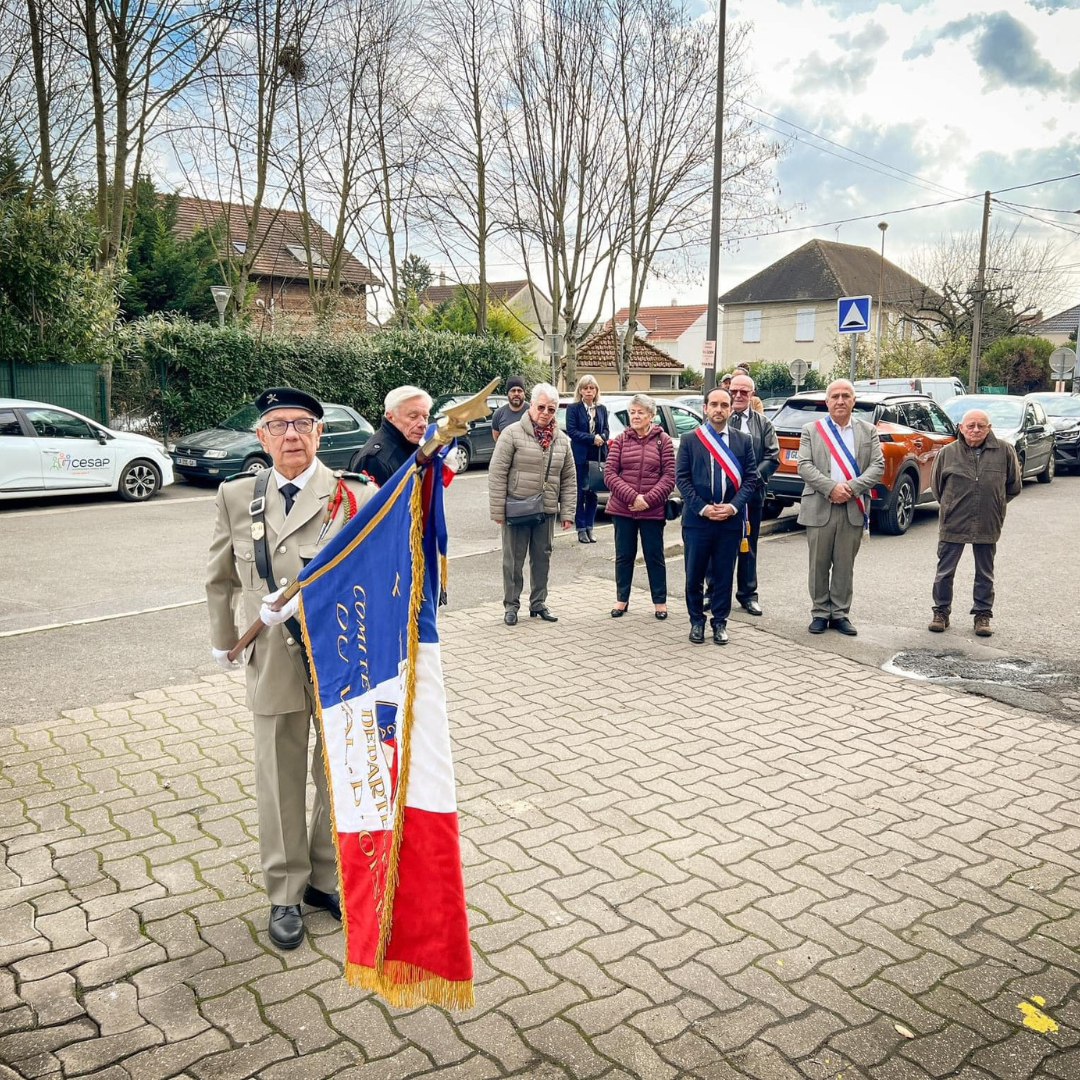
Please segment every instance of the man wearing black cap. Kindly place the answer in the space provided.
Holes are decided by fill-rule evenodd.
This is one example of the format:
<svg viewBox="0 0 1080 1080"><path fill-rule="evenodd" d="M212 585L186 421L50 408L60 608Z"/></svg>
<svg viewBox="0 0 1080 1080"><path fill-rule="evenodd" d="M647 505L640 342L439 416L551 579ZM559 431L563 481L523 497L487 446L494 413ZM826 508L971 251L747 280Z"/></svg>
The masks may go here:
<svg viewBox="0 0 1080 1080"><path fill-rule="evenodd" d="M526 399L525 386L523 378L515 375L508 378L506 385L506 391L509 403L498 408L493 414L491 423L493 439L497 441L501 431L520 420L526 411Z"/></svg>
<svg viewBox="0 0 1080 1080"><path fill-rule="evenodd" d="M278 387L265 390L254 402L261 415L255 432L274 467L221 484L217 494L215 530L210 550L206 586L213 658L225 671L246 667L247 703L253 714L259 840L263 880L271 905L269 936L280 949L299 947L305 935L300 903L326 910L340 920L336 865L325 772L318 729L310 769L315 788L314 810L309 830L305 806L309 733L314 713L314 698L297 619L298 597L276 613L268 607L283 586L294 579L323 543L334 536L354 510L375 492L363 478L332 473L316 456L322 429L323 407L314 397L293 388ZM234 611L242 597L245 628L259 618L267 625L240 660L229 662L228 653L239 637ZM327 507L339 507L327 523Z"/></svg>

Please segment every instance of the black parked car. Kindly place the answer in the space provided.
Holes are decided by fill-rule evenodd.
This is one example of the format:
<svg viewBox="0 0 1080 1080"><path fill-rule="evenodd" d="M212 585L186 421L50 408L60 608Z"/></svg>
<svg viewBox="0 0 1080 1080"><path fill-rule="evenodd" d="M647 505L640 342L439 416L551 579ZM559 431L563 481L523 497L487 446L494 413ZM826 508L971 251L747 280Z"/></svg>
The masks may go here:
<svg viewBox="0 0 1080 1080"><path fill-rule="evenodd" d="M1042 406L1055 430L1055 455L1057 468L1068 469L1080 469L1080 396L1072 394L1047 392L1031 394L1028 398Z"/></svg>
<svg viewBox="0 0 1080 1080"><path fill-rule="evenodd" d="M270 466L271 461L254 434L259 415L254 405L247 405L213 428L179 438L171 455L175 471L189 479L219 480L239 472L257 473ZM324 404L323 431L317 456L329 468L356 471L356 456L373 432L371 424L351 407L337 404Z"/></svg>
<svg viewBox="0 0 1080 1080"><path fill-rule="evenodd" d="M487 404L490 411L487 416L470 422L465 436L458 438L455 448L450 454L457 459L457 472L463 472L473 463L486 463L490 461L494 448L494 441L491 422L494 411L509 402L505 395L492 395L487 398ZM446 408L469 400L473 395L463 393L455 395L443 395L436 399L433 408L433 420L437 418Z"/></svg>
<svg viewBox="0 0 1080 1080"><path fill-rule="evenodd" d="M1036 395L1021 396L1017 395L974 394L957 396L946 401L942 406L952 420L958 424L966 412L977 409L987 412L994 435L1013 445L1020 463L1023 479L1034 477L1041 483L1051 483L1055 474L1055 431Z"/></svg>

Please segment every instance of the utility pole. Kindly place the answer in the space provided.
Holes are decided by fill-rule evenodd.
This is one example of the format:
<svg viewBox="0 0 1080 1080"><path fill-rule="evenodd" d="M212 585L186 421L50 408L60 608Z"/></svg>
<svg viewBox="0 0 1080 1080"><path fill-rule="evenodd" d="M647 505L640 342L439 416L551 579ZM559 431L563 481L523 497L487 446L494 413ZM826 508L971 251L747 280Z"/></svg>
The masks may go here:
<svg viewBox="0 0 1080 1080"><path fill-rule="evenodd" d="M881 251L879 271L879 291L877 301L877 334L874 365L874 379L880 378L880 360L884 315L884 299L883 295L884 283L884 259L885 233L888 227L888 223L884 221L878 223L878 227L881 232Z"/></svg>
<svg viewBox="0 0 1080 1080"><path fill-rule="evenodd" d="M724 90L726 39L726 0L720 0L718 14L719 31L718 62L712 191L712 203L706 340L714 343L712 366L704 370L704 391L706 395L716 384L716 365L718 361L718 297L719 285L723 128Z"/></svg>
<svg viewBox="0 0 1080 1080"><path fill-rule="evenodd" d="M976 286L973 294L974 302L971 353L969 367L968 392L974 395L978 390L981 327L985 294L985 276L991 197L991 192L987 190L984 194L984 201L979 262Z"/></svg>

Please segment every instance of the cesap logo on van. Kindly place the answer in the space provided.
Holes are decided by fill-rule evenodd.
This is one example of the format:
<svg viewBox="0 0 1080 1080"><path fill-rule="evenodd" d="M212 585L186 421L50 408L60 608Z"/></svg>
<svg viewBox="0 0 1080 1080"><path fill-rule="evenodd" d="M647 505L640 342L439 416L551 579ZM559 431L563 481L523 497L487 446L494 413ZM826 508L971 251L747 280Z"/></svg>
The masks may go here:
<svg viewBox="0 0 1080 1080"><path fill-rule="evenodd" d="M57 471L76 472L109 467L112 463L110 458L90 457L76 457L66 452L56 452L53 456L53 460L50 467L50 471Z"/></svg>

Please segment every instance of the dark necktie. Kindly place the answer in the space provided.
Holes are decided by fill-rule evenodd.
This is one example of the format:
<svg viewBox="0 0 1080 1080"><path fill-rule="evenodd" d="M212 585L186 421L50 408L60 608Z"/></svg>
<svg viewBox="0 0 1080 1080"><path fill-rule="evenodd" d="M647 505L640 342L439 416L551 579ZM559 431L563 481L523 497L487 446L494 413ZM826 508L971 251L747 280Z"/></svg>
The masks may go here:
<svg viewBox="0 0 1080 1080"><path fill-rule="evenodd" d="M281 495L283 496L285 513L287 517L293 506L296 496L301 489L296 484L288 483L280 488Z"/></svg>

